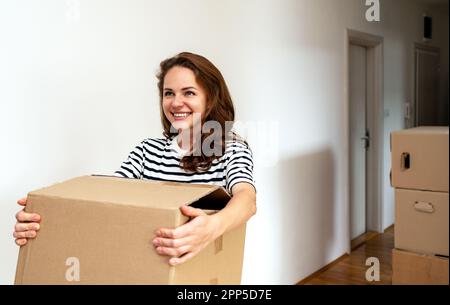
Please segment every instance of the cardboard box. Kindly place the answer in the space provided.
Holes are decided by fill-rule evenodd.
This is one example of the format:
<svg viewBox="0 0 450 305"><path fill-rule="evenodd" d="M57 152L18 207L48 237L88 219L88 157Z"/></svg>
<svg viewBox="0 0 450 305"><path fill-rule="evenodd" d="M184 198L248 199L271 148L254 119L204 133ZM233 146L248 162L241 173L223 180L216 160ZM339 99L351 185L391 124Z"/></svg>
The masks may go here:
<svg viewBox="0 0 450 305"><path fill-rule="evenodd" d="M392 254L392 265L393 269L392 276L392 284L397 285L407 284L418 285L424 284L433 285L449 285L449 259L441 257L415 253L393 249Z"/></svg>
<svg viewBox="0 0 450 305"><path fill-rule="evenodd" d="M223 208L230 198L224 189L214 185L161 182L102 176L82 176L29 193L26 211L39 213L42 217L40 230L36 238L30 241L20 249L15 284L240 284L245 234L245 225L223 235L186 263L173 267L168 265L168 257L157 254L152 243L156 229L163 227L176 227L188 221L178 208L185 203L212 212Z"/></svg>
<svg viewBox="0 0 450 305"><path fill-rule="evenodd" d="M421 253L442 255L449 256L449 193L399 189L395 189L395 248Z"/></svg>
<svg viewBox="0 0 450 305"><path fill-rule="evenodd" d="M448 192L449 188L449 127L419 127L398 131L391 133L391 156L392 160L391 177L391 183L393 187L400 188L435 191Z"/></svg>

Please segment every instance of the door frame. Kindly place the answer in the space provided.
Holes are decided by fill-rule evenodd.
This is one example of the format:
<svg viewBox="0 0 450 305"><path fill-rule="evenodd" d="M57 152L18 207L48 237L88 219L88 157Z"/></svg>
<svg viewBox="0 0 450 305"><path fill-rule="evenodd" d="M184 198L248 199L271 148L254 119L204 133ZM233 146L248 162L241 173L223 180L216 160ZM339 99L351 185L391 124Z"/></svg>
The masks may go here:
<svg viewBox="0 0 450 305"><path fill-rule="evenodd" d="M350 44L364 46L367 50L367 123L371 132L371 146L378 148L373 153L367 152L366 191L366 225L367 231L383 232L383 182L384 172L383 167L384 163L383 152L384 126L384 95L383 54L384 38L382 37L350 29L346 29L345 38L345 107L344 116L345 114L346 156L346 199L348 223L348 244L347 253L351 253L350 202L350 113L350 71L349 67L350 61Z"/></svg>
<svg viewBox="0 0 450 305"><path fill-rule="evenodd" d="M418 77L417 79L418 71L418 66L417 51L419 50L426 53L436 53L438 57L439 65L439 69L441 62L441 55L440 48L436 46L432 46L427 44L414 42L414 47L414 100L414 105L412 105L413 115L410 115L410 118L412 118L412 127L417 127L419 119L418 102ZM437 107L439 107L440 97L440 83L438 80L438 103ZM440 117L437 117L438 122Z"/></svg>

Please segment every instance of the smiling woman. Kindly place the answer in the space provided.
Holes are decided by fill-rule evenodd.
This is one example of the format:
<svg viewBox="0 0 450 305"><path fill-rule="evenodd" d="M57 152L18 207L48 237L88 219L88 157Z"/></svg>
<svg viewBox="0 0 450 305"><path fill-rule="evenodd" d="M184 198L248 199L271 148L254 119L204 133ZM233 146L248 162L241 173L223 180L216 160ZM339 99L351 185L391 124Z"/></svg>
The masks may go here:
<svg viewBox="0 0 450 305"><path fill-rule="evenodd" d="M234 122L234 106L228 88L220 71L208 60L200 55L185 52L163 61L160 65L160 71L157 76L161 108L161 117L165 138L173 134L179 134L178 143L185 149L193 153L193 158L183 158L181 165L183 169L191 172L210 168L213 160L225 154L225 143L228 138L236 138L227 131L228 122ZM199 152L199 145L194 145L197 138L202 143L212 134L207 132L194 134L194 126L204 126L205 122L215 122L221 128L216 136L217 140L214 144L219 146L220 153L210 157L206 151ZM201 131L198 127L196 130Z"/></svg>
<svg viewBox="0 0 450 305"><path fill-rule="evenodd" d="M169 264L174 265L182 263L193 257L218 237L248 221L256 212L256 189L253 177L253 159L252 152L247 142L228 129L234 120L234 108L228 89L221 73L208 59L196 54L184 52L161 62L157 76L160 99L160 110L164 138L147 138L140 142L132 151L116 172L115 176L131 178L191 183L214 184L224 187L232 196L226 207L216 214L208 215L202 210L187 206L181 206L181 212L192 219L189 222L176 228L159 228L154 238L149 237L159 255L169 256ZM28 238L34 238L39 227L39 215L25 213L22 209L16 216L17 220L14 236L18 245L25 245ZM214 139L214 143L219 153L210 154L207 150L211 149L209 145L204 145L210 138ZM212 121L221 128L212 131L202 132L205 126ZM26 197L17 202L21 205L26 205Z"/></svg>

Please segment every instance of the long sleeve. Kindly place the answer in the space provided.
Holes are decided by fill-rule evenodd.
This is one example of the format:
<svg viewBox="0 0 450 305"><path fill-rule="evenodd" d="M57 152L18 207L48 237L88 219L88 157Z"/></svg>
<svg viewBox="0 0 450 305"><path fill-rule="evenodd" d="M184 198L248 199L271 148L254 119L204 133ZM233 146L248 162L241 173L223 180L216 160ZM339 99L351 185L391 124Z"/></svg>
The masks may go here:
<svg viewBox="0 0 450 305"><path fill-rule="evenodd" d="M227 191L231 194L231 190L233 186L237 183L241 182L245 182L250 184L256 189L255 182L253 176L253 156L252 152L250 148L246 142L235 142L230 145L228 149L230 155L226 167L226 187Z"/></svg>
<svg viewBox="0 0 450 305"><path fill-rule="evenodd" d="M121 165L119 169L115 171L114 176L130 178L141 179L143 174L144 155L143 142L142 142L134 148L129 154L127 158Z"/></svg>

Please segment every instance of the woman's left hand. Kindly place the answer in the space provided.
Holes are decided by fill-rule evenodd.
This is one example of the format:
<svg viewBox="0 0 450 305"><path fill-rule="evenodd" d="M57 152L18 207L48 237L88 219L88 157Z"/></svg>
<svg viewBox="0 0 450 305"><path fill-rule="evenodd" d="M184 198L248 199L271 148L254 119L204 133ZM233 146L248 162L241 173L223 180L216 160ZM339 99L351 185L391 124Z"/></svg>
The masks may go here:
<svg viewBox="0 0 450 305"><path fill-rule="evenodd" d="M217 217L214 215L207 215L203 210L187 206L182 206L180 209L184 215L193 218L189 222L174 229L165 228L161 228L156 231L156 236L152 241L158 254L163 255L170 256L169 264L173 266L183 263L195 256L211 242L221 235L220 224Z"/></svg>

